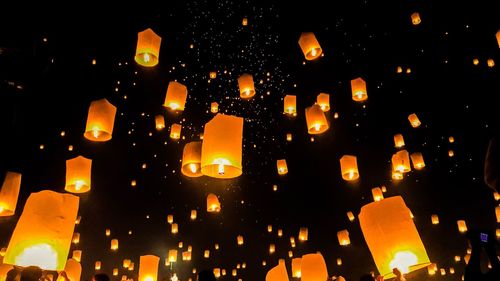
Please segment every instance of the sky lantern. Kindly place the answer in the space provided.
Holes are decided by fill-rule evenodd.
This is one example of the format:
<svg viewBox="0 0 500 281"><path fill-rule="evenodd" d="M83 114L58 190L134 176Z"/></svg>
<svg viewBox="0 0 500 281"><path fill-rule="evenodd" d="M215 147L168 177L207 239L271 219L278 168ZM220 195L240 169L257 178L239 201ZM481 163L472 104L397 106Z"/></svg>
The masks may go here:
<svg viewBox="0 0 500 281"><path fill-rule="evenodd" d="M319 43L314 34L315 33L309 32L303 32L300 37L298 42L301 49L304 55L306 60L313 60L318 58L322 53L322 49Z"/></svg>
<svg viewBox="0 0 500 281"><path fill-rule="evenodd" d="M45 270L63 270L68 256L78 210L79 202L79 198L70 194L62 194L51 191L45 190L35 193L31 193L26 202L22 214L18 221L10 240L4 259L4 263L22 266L37 266Z"/></svg>
<svg viewBox="0 0 500 281"><path fill-rule="evenodd" d="M124 259L122 263L123 268L124 268L128 269L129 265L130 267L131 261L130 259Z"/></svg>
<svg viewBox="0 0 500 281"><path fill-rule="evenodd" d="M464 233L468 231L467 226L465 220L458 220L457 223L458 229L460 233Z"/></svg>
<svg viewBox="0 0 500 281"><path fill-rule="evenodd" d="M178 253L177 250L169 250L168 255L168 261L171 263L177 262L177 257Z"/></svg>
<svg viewBox="0 0 500 281"><path fill-rule="evenodd" d="M372 191L372 195L375 202L377 202L383 200L384 198L382 190L378 187L376 187L371 190Z"/></svg>
<svg viewBox="0 0 500 281"><path fill-rule="evenodd" d="M497 223L500 223L500 206L497 206L495 209L496 219L497 217Z"/></svg>
<svg viewBox="0 0 500 281"><path fill-rule="evenodd" d="M10 216L14 215L16 209L21 182L22 175L19 173L11 172L7 172L4 179L2 186L0 190L0 217L6 216Z"/></svg>
<svg viewBox="0 0 500 281"><path fill-rule="evenodd" d="M191 259L191 252L187 251L183 251L185 252L182 252L182 260L185 261L190 261Z"/></svg>
<svg viewBox="0 0 500 281"><path fill-rule="evenodd" d="M113 239L112 238L111 243L110 249L114 251L118 250L119 246L119 242L118 239Z"/></svg>
<svg viewBox="0 0 500 281"><path fill-rule="evenodd" d="M299 241L307 241L308 239L308 228L306 227L302 227L299 229L299 233L298 237ZM293 240L294 242L293 243L296 241L294 240ZM292 236L291 240L293 238Z"/></svg>
<svg viewBox="0 0 500 281"><path fill-rule="evenodd" d="M407 151L405 150L401 150L392 156L391 161L393 169L393 171L396 171L400 173L406 173L410 171L411 171L409 155Z"/></svg>
<svg viewBox="0 0 500 281"><path fill-rule="evenodd" d="M411 161L413 165L413 168L417 170L423 169L425 166L425 164L422 153L420 152L415 152L410 155Z"/></svg>
<svg viewBox="0 0 500 281"><path fill-rule="evenodd" d="M240 94L240 98L244 99L248 99L254 96L256 93L254 86L253 76L250 74L245 74L247 73L243 74L238 78L238 82Z"/></svg>
<svg viewBox="0 0 500 281"><path fill-rule="evenodd" d="M329 94L325 93L320 93L317 97L317 103L320 107L322 111L327 112L330 110L330 98Z"/></svg>
<svg viewBox="0 0 500 281"><path fill-rule="evenodd" d="M358 179L359 177L359 173L357 165L357 160L356 156L350 155L344 155L340 160L340 162L342 178L347 181L353 181Z"/></svg>
<svg viewBox="0 0 500 281"><path fill-rule="evenodd" d="M218 278L221 276L221 269L219 268L214 268L213 271L215 277Z"/></svg>
<svg viewBox="0 0 500 281"><path fill-rule="evenodd" d="M279 175L284 175L288 173L287 162L286 164L286 159L279 159L281 160L277 160L277 170Z"/></svg>
<svg viewBox="0 0 500 281"><path fill-rule="evenodd" d="M354 214L350 211L347 212L347 216L349 220L350 222L351 220L351 222L355 220L355 218Z"/></svg>
<svg viewBox="0 0 500 281"><path fill-rule="evenodd" d="M495 66L495 63L493 59L491 58L490 57L487 61L487 66L490 67L490 68Z"/></svg>
<svg viewBox="0 0 500 281"><path fill-rule="evenodd" d="M82 156L78 156L78 157L70 159L66 161L66 181L65 190L69 192L76 193L83 193L88 192L91 188L91 172L92 160L86 158Z"/></svg>
<svg viewBox="0 0 500 281"><path fill-rule="evenodd" d="M395 133L394 138L395 147L398 148L404 147L405 145L404 139L402 134L396 134Z"/></svg>
<svg viewBox="0 0 500 281"><path fill-rule="evenodd" d="M237 238L237 244L239 245L243 245L244 243L244 239L242 235L238 235Z"/></svg>
<svg viewBox="0 0 500 281"><path fill-rule="evenodd" d="M288 275L285 264L283 263L279 263L278 265L274 267L270 270L267 272L265 280L268 281L289 281Z"/></svg>
<svg viewBox="0 0 500 281"><path fill-rule="evenodd" d="M205 124L204 133L204 139L202 145L201 166L201 170L204 175L217 178L234 178L242 175L242 149L243 127L243 118L229 115L217 114L214 118Z"/></svg>
<svg viewBox="0 0 500 281"><path fill-rule="evenodd" d="M271 254L275 253L275 247L276 249L275 244L270 244L269 247L269 254Z"/></svg>
<svg viewBox="0 0 500 281"><path fill-rule="evenodd" d="M339 245L344 246L346 246L350 244L349 232L346 230L342 230L337 232L337 236L339 243Z"/></svg>
<svg viewBox="0 0 500 281"><path fill-rule="evenodd" d="M188 93L187 87L184 85L178 82L174 81L170 81L167 90L165 100L163 106L164 106L171 109L172 110L176 110L183 111L185 108L186 101Z"/></svg>
<svg viewBox="0 0 500 281"><path fill-rule="evenodd" d="M111 139L114 125L115 116L117 111L116 107L107 101L107 99L99 99L91 102L88 113L86 127L84 137L89 140L94 141L102 142L107 141Z"/></svg>
<svg viewBox="0 0 500 281"><path fill-rule="evenodd" d="M288 142L292 141L292 134L291 133L287 133L286 135L286 139Z"/></svg>
<svg viewBox="0 0 500 281"><path fill-rule="evenodd" d="M210 108L211 113L217 113L219 110L219 104L216 102L212 102Z"/></svg>
<svg viewBox="0 0 500 281"><path fill-rule="evenodd" d="M183 151L182 162L182 166L181 171L183 175L190 177L198 177L202 176L201 169L201 160L202 146L202 142L191 142L185 144Z"/></svg>
<svg viewBox="0 0 500 281"><path fill-rule="evenodd" d="M74 250L72 253L72 259L73 259L78 262L82 261L81 260L82 252L81 250Z"/></svg>
<svg viewBox="0 0 500 281"><path fill-rule="evenodd" d="M305 109L307 127L309 135L310 134L320 134L328 130L329 126L326 117L324 113L321 109L319 105L315 104Z"/></svg>
<svg viewBox="0 0 500 281"><path fill-rule="evenodd" d="M421 19L419 14L420 13L416 12L411 15L411 20L413 25L419 25L421 23Z"/></svg>
<svg viewBox="0 0 500 281"><path fill-rule="evenodd" d="M296 95L286 95L284 98L284 113L289 115L296 116L297 114L296 99Z"/></svg>
<svg viewBox="0 0 500 281"><path fill-rule="evenodd" d="M291 263L292 271L292 277L296 278L300 278L301 276L301 258L294 258Z"/></svg>
<svg viewBox="0 0 500 281"><path fill-rule="evenodd" d="M431 216L431 221L433 225L435 225L439 224L439 219L438 215L434 214L432 215Z"/></svg>
<svg viewBox="0 0 500 281"><path fill-rule="evenodd" d="M156 34L152 29L148 28L148 29L138 33L138 38L135 57L134 58L137 63L142 66L148 67L152 67L158 64L160 47L161 43L161 37Z"/></svg>
<svg viewBox="0 0 500 281"><path fill-rule="evenodd" d="M362 207L359 215L359 219L362 232L380 274L387 278L395 277L391 270L396 267L404 274L426 267L430 262L423 244L413 221L410 215L410 211L405 204L404 200L399 196L395 196L376 202L370 203Z"/></svg>
<svg viewBox="0 0 500 281"><path fill-rule="evenodd" d="M419 119L415 113L413 113L408 116L408 119L412 127L415 128L419 127L421 124L420 120Z"/></svg>
<svg viewBox="0 0 500 281"><path fill-rule="evenodd" d="M191 210L190 219L192 220L196 220L197 216L197 210Z"/></svg>
<svg viewBox="0 0 500 281"><path fill-rule="evenodd" d="M210 250L205 250L204 253L204 258L207 258L207 260L210 256Z"/></svg>
<svg viewBox="0 0 500 281"><path fill-rule="evenodd" d="M64 271L65 271L67 276L70 281L80 281L80 280L82 269L80 262L73 259L68 259L65 266ZM63 281L66 280L60 276L56 279L58 280Z"/></svg>
<svg viewBox="0 0 500 281"><path fill-rule="evenodd" d="M216 71L213 71L209 72L209 78L211 79L215 79L217 76L217 72Z"/></svg>
<svg viewBox="0 0 500 281"><path fill-rule="evenodd" d="M248 19L247 18L243 18L242 21L242 26L247 26L248 24Z"/></svg>
<svg viewBox="0 0 500 281"><path fill-rule="evenodd" d="M73 233L72 242L74 244L79 244L80 240L80 233L76 232Z"/></svg>
<svg viewBox="0 0 500 281"><path fill-rule="evenodd" d="M139 273L138 281L157 281L158 269L159 262L160 258L156 256L152 255L147 255L143 256L140 256Z"/></svg>
<svg viewBox="0 0 500 281"><path fill-rule="evenodd" d="M117 268L113 268L112 273L113 276L118 276L119 272L119 269Z"/></svg>
<svg viewBox="0 0 500 281"><path fill-rule="evenodd" d="M171 226L171 233L173 234L177 234L178 232L178 224L176 223L172 223Z"/></svg>
<svg viewBox="0 0 500 281"><path fill-rule="evenodd" d="M170 215L167 215L167 223L172 224L174 219L173 215L172 214L168 214Z"/></svg>
<svg viewBox="0 0 500 281"><path fill-rule="evenodd" d="M207 212L220 212L221 208L220 203L216 195L212 193L209 193L207 197Z"/></svg>
<svg viewBox="0 0 500 281"><path fill-rule="evenodd" d="M160 114L155 116L155 126L156 130L160 131L161 130L165 128L165 120L163 115Z"/></svg>
<svg viewBox="0 0 500 281"><path fill-rule="evenodd" d="M170 138L176 140L180 139L182 127L182 125L174 123L172 125L170 129Z"/></svg>
<svg viewBox="0 0 500 281"><path fill-rule="evenodd" d="M131 262L128 268L129 271L133 271L135 267L135 266L134 262Z"/></svg>
<svg viewBox="0 0 500 281"><path fill-rule="evenodd" d="M301 281L323 281L328 279L328 273L325 261L322 255L319 252L314 254L307 254L302 256L301 263Z"/></svg>
<svg viewBox="0 0 500 281"><path fill-rule="evenodd" d="M360 77L352 80L351 81L352 98L354 101L361 102L367 100L368 96L367 95L366 82Z"/></svg>

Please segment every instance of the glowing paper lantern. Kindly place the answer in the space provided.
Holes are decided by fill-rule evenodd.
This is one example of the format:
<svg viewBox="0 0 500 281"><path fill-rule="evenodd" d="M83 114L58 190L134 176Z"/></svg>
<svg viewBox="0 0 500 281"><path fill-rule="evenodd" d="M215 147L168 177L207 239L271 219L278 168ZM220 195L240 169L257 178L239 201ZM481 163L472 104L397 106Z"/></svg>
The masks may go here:
<svg viewBox="0 0 500 281"><path fill-rule="evenodd" d="M188 93L187 87L179 82L171 81L168 86L165 99L163 106L167 107L173 110L177 110L182 111L185 109L185 105Z"/></svg>
<svg viewBox="0 0 500 281"><path fill-rule="evenodd" d="M371 190L372 191L372 195L375 202L377 202L383 200L384 198L382 190L380 188L376 187Z"/></svg>
<svg viewBox="0 0 500 281"><path fill-rule="evenodd" d="M439 219L438 215L434 214L432 215L431 216L431 221L433 225L435 225L439 224Z"/></svg>
<svg viewBox="0 0 500 281"><path fill-rule="evenodd" d="M77 157L66 161L66 181L65 190L69 192L76 193L83 193L88 192L91 188L91 172L92 160L86 158L82 156Z"/></svg>
<svg viewBox="0 0 500 281"><path fill-rule="evenodd" d="M286 95L284 98L284 113L287 114L295 116L297 115L296 100L296 96L294 95Z"/></svg>
<svg viewBox="0 0 500 281"><path fill-rule="evenodd" d="M112 275L114 276L118 276L119 272L118 268L113 268Z"/></svg>
<svg viewBox="0 0 500 281"><path fill-rule="evenodd" d="M177 140L179 139L181 135L182 125L174 123L175 124L172 124L170 131L170 138L175 139L173 140Z"/></svg>
<svg viewBox="0 0 500 281"><path fill-rule="evenodd" d="M425 166L425 164L422 153L418 152L415 152L410 155L411 161L413 165L414 169L419 170L424 168Z"/></svg>
<svg viewBox="0 0 500 281"><path fill-rule="evenodd" d="M496 35L497 43L500 49L500 30L498 31L497 31Z"/></svg>
<svg viewBox="0 0 500 281"><path fill-rule="evenodd" d="M290 142L291 140L292 142L292 134L291 133L287 133L286 136L286 140Z"/></svg>
<svg viewBox="0 0 500 281"><path fill-rule="evenodd" d="M218 106L219 106L217 102L212 102L211 105L210 109L211 113L217 113L218 111Z"/></svg>
<svg viewBox="0 0 500 281"><path fill-rule="evenodd" d="M195 210L191 210L190 219L192 220L196 220L197 216L197 211Z"/></svg>
<svg viewBox="0 0 500 281"><path fill-rule="evenodd" d="M135 266L133 262L131 262L128 268L129 271L133 271Z"/></svg>
<svg viewBox="0 0 500 281"><path fill-rule="evenodd" d="M108 238L110 236L111 232L111 230L110 229L106 229L105 232L105 234Z"/></svg>
<svg viewBox="0 0 500 281"><path fill-rule="evenodd" d="M80 233L76 232L73 235L72 239L72 243L74 244L78 244L80 241Z"/></svg>
<svg viewBox="0 0 500 281"><path fill-rule="evenodd" d="M168 255L168 261L172 263L173 263L177 261L177 250L169 250Z"/></svg>
<svg viewBox="0 0 500 281"><path fill-rule="evenodd" d="M346 246L350 244L349 232L346 230L342 230L337 232L337 237L340 245L342 246Z"/></svg>
<svg viewBox="0 0 500 281"><path fill-rule="evenodd" d="M275 244L270 244L269 247L269 253L272 254L275 252Z"/></svg>
<svg viewBox="0 0 500 281"><path fill-rule="evenodd" d="M309 135L310 134L320 134L328 130L329 126L326 117L324 113L319 105L315 104L310 107L307 107L305 110L307 127Z"/></svg>
<svg viewBox="0 0 500 281"><path fill-rule="evenodd" d="M156 34L152 29L148 28L148 29L138 33L138 38L135 57L134 58L137 63L142 66L148 67L152 67L158 64L160 47L161 43L161 37Z"/></svg>
<svg viewBox="0 0 500 281"><path fill-rule="evenodd" d="M80 281L81 274L82 270L82 268L81 264L77 261L73 259L68 259L65 266L64 271L65 271L67 276L70 281ZM58 280L64 281L64 279L60 275L57 280L60 281Z"/></svg>
<svg viewBox="0 0 500 281"><path fill-rule="evenodd" d="M487 66L491 68L495 66L495 63L493 59L491 58L487 60Z"/></svg>
<svg viewBox="0 0 500 281"><path fill-rule="evenodd" d="M293 259L292 260L291 266L292 268L292 277L296 278L300 278L301 276L301 258L295 258Z"/></svg>
<svg viewBox="0 0 500 281"><path fill-rule="evenodd" d="M277 170L279 175L284 175L288 173L287 162L286 164L286 159L279 159L281 160L277 160Z"/></svg>
<svg viewBox="0 0 500 281"><path fill-rule="evenodd" d="M101 100L92 101L89 108L84 136L87 140L102 142L107 141L111 139L114 125L114 121L117 109L110 103L105 99L99 99Z"/></svg>
<svg viewBox="0 0 500 281"><path fill-rule="evenodd" d="M210 193L207 197L207 212L220 212L221 209L219 200L215 194Z"/></svg>
<svg viewBox="0 0 500 281"><path fill-rule="evenodd" d="M243 26L247 26L248 24L248 19L247 18L243 18L242 20L242 24Z"/></svg>
<svg viewBox="0 0 500 281"><path fill-rule="evenodd" d="M355 220L355 218L354 214L350 211L348 213L347 211L347 216L349 220L350 222L351 220L351 222Z"/></svg>
<svg viewBox="0 0 500 281"><path fill-rule="evenodd" d="M10 216L14 215L16 209L21 182L22 175L19 173L11 172L7 172L4 181L0 190L0 217L6 216Z"/></svg>
<svg viewBox="0 0 500 281"><path fill-rule="evenodd" d="M304 55L306 60L313 60L319 57L322 53L322 49L319 43L314 34L315 33L309 32L303 32L300 37L298 42L301 49Z"/></svg>
<svg viewBox="0 0 500 281"><path fill-rule="evenodd" d="M299 233L298 237L299 241L307 241L308 239L308 228L305 227L301 227L299 231ZM292 236L291 240L293 238ZM293 244L295 241L294 239L294 241Z"/></svg>
<svg viewBox="0 0 500 281"><path fill-rule="evenodd" d="M427 265L428 275L432 276L435 275L435 274L437 270L437 264L433 263L431 263L428 267Z"/></svg>
<svg viewBox="0 0 500 281"><path fill-rule="evenodd" d="M458 220L457 223L458 229L460 233L464 233L468 231L466 223L464 220Z"/></svg>
<svg viewBox="0 0 500 281"><path fill-rule="evenodd" d="M190 177L198 177L202 176L201 169L202 142L191 142L185 144L183 151L182 162L182 166L181 171L183 175Z"/></svg>
<svg viewBox="0 0 500 281"><path fill-rule="evenodd" d="M347 181L353 181L358 179L359 177L359 173L357 165L357 160L356 156L348 155L344 155L340 160L340 162L342 178Z"/></svg>
<svg viewBox="0 0 500 281"><path fill-rule="evenodd" d="M394 154L391 159L393 170L394 171L396 171L400 173L406 173L410 171L411 171L410 161L409 154L406 150L401 150Z"/></svg>
<svg viewBox="0 0 500 281"><path fill-rule="evenodd" d="M368 96L367 95L366 83L361 77L351 80L352 99L355 101L360 102L367 100Z"/></svg>
<svg viewBox="0 0 500 281"><path fill-rule="evenodd" d="M213 271L215 277L218 278L221 276L221 272L220 268L214 268Z"/></svg>
<svg viewBox="0 0 500 281"><path fill-rule="evenodd" d="M72 253L72 259L73 259L78 262L82 261L81 260L82 252L81 250L74 250Z"/></svg>
<svg viewBox="0 0 500 281"><path fill-rule="evenodd" d="M283 230L282 229L278 229L277 233L278 237L282 237L283 233Z"/></svg>
<svg viewBox="0 0 500 281"><path fill-rule="evenodd" d="M243 236L239 235L237 237L237 243L238 245L242 245L244 244L244 240Z"/></svg>
<svg viewBox="0 0 500 281"><path fill-rule="evenodd" d="M155 118L155 127L158 131L161 130L165 128L165 120L163 115L156 115Z"/></svg>
<svg viewBox="0 0 500 281"><path fill-rule="evenodd" d="M191 252L187 251L183 251L185 252L182 252L182 260L185 261L190 261L191 259Z"/></svg>
<svg viewBox="0 0 500 281"><path fill-rule="evenodd" d="M240 98L244 99L248 99L254 96L256 93L254 86L253 76L250 74L243 74L238 78L238 82L240 94Z"/></svg>
<svg viewBox="0 0 500 281"><path fill-rule="evenodd" d="M204 258L209 258L210 254L210 250L205 250L204 253Z"/></svg>
<svg viewBox="0 0 500 281"><path fill-rule="evenodd" d="M413 25L417 25L421 23L421 19L419 14L420 13L416 12L412 14L411 17L412 23Z"/></svg>
<svg viewBox="0 0 500 281"><path fill-rule="evenodd" d="M408 116L408 119L412 127L415 128L419 127L421 124L420 120L419 119L415 113L413 113Z"/></svg>
<svg viewBox="0 0 500 281"><path fill-rule="evenodd" d="M201 170L204 175L217 178L234 178L242 175L242 148L243 126L243 118L228 115L218 114L204 126L204 139L202 145L201 166Z"/></svg>
<svg viewBox="0 0 500 281"><path fill-rule="evenodd" d="M337 265L340 266L342 265L342 259L341 258L337 258Z"/></svg>
<svg viewBox="0 0 500 281"><path fill-rule="evenodd" d="M113 239L112 238L111 243L110 249L114 251L118 250L119 246L119 244L118 239Z"/></svg>
<svg viewBox="0 0 500 281"><path fill-rule="evenodd" d="M359 219L362 232L378 269L379 273L386 278L393 278L392 268L398 268L403 274L426 267L430 262L423 244L413 221L410 215L410 211L406 206L403 200L400 196L395 196L363 206L359 215Z"/></svg>
<svg viewBox="0 0 500 281"><path fill-rule="evenodd" d="M102 261L96 261L95 263L95 267L94 267L96 271L100 270L102 265L101 262Z"/></svg>
<svg viewBox="0 0 500 281"><path fill-rule="evenodd" d="M278 265L274 267L270 270L267 272L265 280L268 281L288 281L288 275L285 264L283 263L279 263Z"/></svg>
<svg viewBox="0 0 500 281"><path fill-rule="evenodd" d="M156 256L152 255L147 255L143 256L140 256L139 273L138 281L157 281L158 269L159 262L160 258Z"/></svg>
<svg viewBox="0 0 500 281"><path fill-rule="evenodd" d="M217 76L217 72L216 71L213 71L209 72L209 78L211 79L215 79Z"/></svg>
<svg viewBox="0 0 500 281"><path fill-rule="evenodd" d="M319 252L315 254L311 254L303 255L301 261L301 281L323 281L328 279L328 273L325 261L323 257Z"/></svg>
<svg viewBox="0 0 500 281"><path fill-rule="evenodd" d="M130 267L131 261L130 259L124 259L122 264L123 268L127 268L128 269L129 265Z"/></svg>
<svg viewBox="0 0 500 281"><path fill-rule="evenodd" d="M320 93L317 97L317 103L320 107L322 111L327 112L330 110L330 103L329 94L325 93Z"/></svg>
<svg viewBox="0 0 500 281"><path fill-rule="evenodd" d="M18 221L10 240L4 260L4 263L22 266L37 266L45 270L63 270L66 262L70 247L78 210L79 198L73 195L67 194L61 194L51 191L46 190L36 193L32 193L27 200L22 213Z"/></svg>
<svg viewBox="0 0 500 281"><path fill-rule="evenodd" d="M173 234L177 234L178 232L178 224L176 223L172 223L171 226L171 233Z"/></svg>
<svg viewBox="0 0 500 281"><path fill-rule="evenodd" d="M497 206L495 209L496 216L497 222L498 223L500 223L500 206Z"/></svg>
<svg viewBox="0 0 500 281"><path fill-rule="evenodd" d="M394 140L395 146L396 148L400 148L404 146L405 144L404 139L402 134L398 134L394 135Z"/></svg>
<svg viewBox="0 0 500 281"><path fill-rule="evenodd" d="M174 219L173 215L169 214L168 216L167 214L167 222L170 224L172 224Z"/></svg>
<svg viewBox="0 0 500 281"><path fill-rule="evenodd" d="M268 225L267 227L267 231L270 233L271 233L273 229L272 225Z"/></svg>

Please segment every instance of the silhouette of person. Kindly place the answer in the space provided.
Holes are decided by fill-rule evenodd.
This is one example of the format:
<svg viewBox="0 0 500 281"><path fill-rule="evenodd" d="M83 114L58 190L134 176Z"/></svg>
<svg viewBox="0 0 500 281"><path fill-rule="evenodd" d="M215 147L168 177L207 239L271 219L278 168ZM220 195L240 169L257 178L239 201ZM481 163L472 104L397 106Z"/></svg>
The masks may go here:
<svg viewBox="0 0 500 281"><path fill-rule="evenodd" d="M21 272L20 277L20 281L39 281L43 274L42 269L36 266L31 266L24 268Z"/></svg>

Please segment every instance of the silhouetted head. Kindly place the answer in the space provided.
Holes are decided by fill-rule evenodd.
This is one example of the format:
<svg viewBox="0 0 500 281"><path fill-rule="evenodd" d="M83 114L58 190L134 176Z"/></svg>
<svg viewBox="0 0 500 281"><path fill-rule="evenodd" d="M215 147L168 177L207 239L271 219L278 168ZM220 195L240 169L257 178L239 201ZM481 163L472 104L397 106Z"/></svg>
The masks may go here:
<svg viewBox="0 0 500 281"><path fill-rule="evenodd" d="M21 273L20 280L21 281L39 281L39 280L42 276L42 269L36 266L31 266L24 268Z"/></svg>
<svg viewBox="0 0 500 281"><path fill-rule="evenodd" d="M108 275L101 273L99 274L95 274L93 277L92 281L108 281L110 280L108 276Z"/></svg>
<svg viewBox="0 0 500 281"><path fill-rule="evenodd" d="M17 277L18 277L19 273L20 273L18 269L14 268L10 270L9 270L6 276L6 277L5 281L12 281L16 280ZM18 280L20 279L17 279L17 281Z"/></svg>
<svg viewBox="0 0 500 281"><path fill-rule="evenodd" d="M360 281L373 281L375 280L371 274L365 274L367 275L363 275L360 279Z"/></svg>
<svg viewBox="0 0 500 281"><path fill-rule="evenodd" d="M216 280L215 276L213 272L209 270L203 270L199 272L197 281L216 281Z"/></svg>

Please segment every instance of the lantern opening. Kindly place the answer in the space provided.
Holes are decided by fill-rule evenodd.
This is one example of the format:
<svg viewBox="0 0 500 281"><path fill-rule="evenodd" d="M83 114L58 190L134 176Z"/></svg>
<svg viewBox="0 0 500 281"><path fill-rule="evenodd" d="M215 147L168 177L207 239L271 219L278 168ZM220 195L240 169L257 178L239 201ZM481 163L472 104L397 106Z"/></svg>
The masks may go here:
<svg viewBox="0 0 500 281"><path fill-rule="evenodd" d="M87 184L82 180L76 180L75 183L75 189L76 191L80 191L83 186Z"/></svg>
<svg viewBox="0 0 500 281"><path fill-rule="evenodd" d="M58 253L49 245L44 243L42 244L36 244L30 247L25 248L19 255L15 257L15 264L19 266L37 266L43 269L48 270L53 270L57 268L58 258Z"/></svg>
<svg viewBox="0 0 500 281"><path fill-rule="evenodd" d="M143 281L154 281L154 278L152 276L148 276L144 278Z"/></svg>
<svg viewBox="0 0 500 281"><path fill-rule="evenodd" d="M148 63L150 60L150 55L147 53L145 53L144 52L143 57L144 62Z"/></svg>
<svg viewBox="0 0 500 281"><path fill-rule="evenodd" d="M197 171L197 165L195 163L191 163L190 165L189 163L189 168L192 173L196 173Z"/></svg>
<svg viewBox="0 0 500 281"><path fill-rule="evenodd" d="M394 258L390 261L389 266L390 264L391 269L397 268L398 269L404 274L408 273L410 270L410 266L416 265L418 263L418 259L416 255L409 251L400 251L402 252L397 252L394 256Z"/></svg>
<svg viewBox="0 0 500 281"><path fill-rule="evenodd" d="M170 103L168 107L169 107L173 110L175 110L179 108L180 107L178 103Z"/></svg>
<svg viewBox="0 0 500 281"><path fill-rule="evenodd" d="M96 139L99 138L99 128L97 127L93 127L92 129L92 133L95 139L96 137Z"/></svg>
<svg viewBox="0 0 500 281"><path fill-rule="evenodd" d="M0 215L4 210L4 206L0 205Z"/></svg>
<svg viewBox="0 0 500 281"><path fill-rule="evenodd" d="M230 162L226 159L222 158L218 158L214 160L213 163L214 164L218 165L218 173L219 175L223 175L225 174L225 170L224 166L226 165L230 165Z"/></svg>

